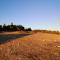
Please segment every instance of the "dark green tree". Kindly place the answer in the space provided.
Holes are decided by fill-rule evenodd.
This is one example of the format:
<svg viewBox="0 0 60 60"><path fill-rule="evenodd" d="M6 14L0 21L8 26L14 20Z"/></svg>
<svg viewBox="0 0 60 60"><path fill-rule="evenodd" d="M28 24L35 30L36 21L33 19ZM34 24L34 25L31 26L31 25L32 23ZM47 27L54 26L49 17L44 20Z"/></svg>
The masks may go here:
<svg viewBox="0 0 60 60"><path fill-rule="evenodd" d="M21 25L16 26L18 27L20 31L24 31L24 27Z"/></svg>
<svg viewBox="0 0 60 60"><path fill-rule="evenodd" d="M2 25L0 25L0 33L2 30Z"/></svg>
<svg viewBox="0 0 60 60"><path fill-rule="evenodd" d="M30 28L28 28L24 31L32 31L32 29Z"/></svg>
<svg viewBox="0 0 60 60"><path fill-rule="evenodd" d="M7 25L6 29L8 30L6 31L11 31L11 27L10 29L11 26L9 25Z"/></svg>
<svg viewBox="0 0 60 60"><path fill-rule="evenodd" d="M7 31L7 27L5 23L3 26L3 31Z"/></svg>

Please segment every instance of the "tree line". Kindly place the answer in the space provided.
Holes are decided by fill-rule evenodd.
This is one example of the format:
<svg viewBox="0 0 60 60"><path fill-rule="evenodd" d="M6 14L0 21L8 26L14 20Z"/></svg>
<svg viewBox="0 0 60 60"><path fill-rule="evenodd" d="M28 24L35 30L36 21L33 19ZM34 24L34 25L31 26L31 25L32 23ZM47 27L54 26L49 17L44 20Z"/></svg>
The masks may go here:
<svg viewBox="0 0 60 60"><path fill-rule="evenodd" d="M12 23L9 25L5 25L7 24L1 25L0 26L0 32L5 31L10 31L8 32L13 31L32 31L32 29L31 28L27 28L27 30L24 26L20 25L15 25Z"/></svg>

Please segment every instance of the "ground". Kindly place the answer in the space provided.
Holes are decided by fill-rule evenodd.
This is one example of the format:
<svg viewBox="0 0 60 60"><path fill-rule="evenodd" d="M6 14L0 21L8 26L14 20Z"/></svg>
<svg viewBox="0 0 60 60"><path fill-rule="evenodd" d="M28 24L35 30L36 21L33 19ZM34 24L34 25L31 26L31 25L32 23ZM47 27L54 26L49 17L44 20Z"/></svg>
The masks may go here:
<svg viewBox="0 0 60 60"><path fill-rule="evenodd" d="M17 33L8 33L10 34L6 33L4 33L2 34L1 32L0 36L0 40L4 39L3 40L3 41L0 45L0 60L60 60L60 35L58 34L43 33L39 32L34 34L20 33L19 32ZM6 41L5 37L9 39L6 40L11 39L8 41ZM10 38L13 37L15 38ZM5 42L4 40L5 38Z"/></svg>

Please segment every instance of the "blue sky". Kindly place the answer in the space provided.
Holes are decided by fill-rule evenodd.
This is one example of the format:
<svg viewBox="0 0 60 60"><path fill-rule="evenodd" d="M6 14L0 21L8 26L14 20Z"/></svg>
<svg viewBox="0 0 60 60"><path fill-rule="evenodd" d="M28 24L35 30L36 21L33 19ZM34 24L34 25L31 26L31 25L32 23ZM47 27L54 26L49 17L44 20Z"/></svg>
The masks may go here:
<svg viewBox="0 0 60 60"><path fill-rule="evenodd" d="M33 29L47 29L56 30L60 30L60 0L0 0L0 24L5 24L3 23L8 24L10 24L12 22L15 24L19 25L20 24L26 27L31 27Z"/></svg>

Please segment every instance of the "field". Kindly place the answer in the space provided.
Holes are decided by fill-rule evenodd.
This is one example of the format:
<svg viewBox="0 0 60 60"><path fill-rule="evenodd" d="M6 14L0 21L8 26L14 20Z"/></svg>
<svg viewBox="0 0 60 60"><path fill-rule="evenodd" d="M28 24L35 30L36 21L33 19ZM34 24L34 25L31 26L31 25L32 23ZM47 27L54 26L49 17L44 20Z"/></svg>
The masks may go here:
<svg viewBox="0 0 60 60"><path fill-rule="evenodd" d="M34 34L30 33L18 32L9 32L11 33L7 32L5 33L0 33L0 60L60 60L60 34L45 33L41 32L33 33Z"/></svg>

